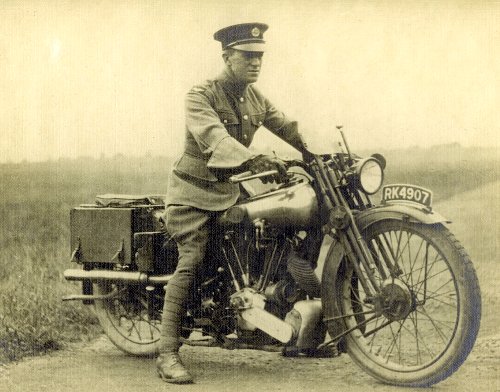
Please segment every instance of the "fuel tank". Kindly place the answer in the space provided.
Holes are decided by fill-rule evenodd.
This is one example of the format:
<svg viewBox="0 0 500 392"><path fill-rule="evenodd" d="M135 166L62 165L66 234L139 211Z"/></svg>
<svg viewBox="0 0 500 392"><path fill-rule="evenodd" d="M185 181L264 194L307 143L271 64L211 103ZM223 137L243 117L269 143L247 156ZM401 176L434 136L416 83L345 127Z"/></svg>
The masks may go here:
<svg viewBox="0 0 500 392"><path fill-rule="evenodd" d="M318 224L318 205L315 192L309 182L300 182L273 190L254 196L240 202L226 211L221 220L222 223L230 223L235 224L240 223L246 220L250 222L257 220L263 220L268 224L275 226L286 226L300 228L306 228Z"/></svg>

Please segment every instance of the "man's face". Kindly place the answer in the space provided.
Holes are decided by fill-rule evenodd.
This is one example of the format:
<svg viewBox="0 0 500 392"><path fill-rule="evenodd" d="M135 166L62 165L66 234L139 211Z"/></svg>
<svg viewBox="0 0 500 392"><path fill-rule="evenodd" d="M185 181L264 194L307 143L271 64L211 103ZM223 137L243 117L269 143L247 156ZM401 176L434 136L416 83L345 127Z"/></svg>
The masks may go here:
<svg viewBox="0 0 500 392"><path fill-rule="evenodd" d="M227 65L232 71L237 81L246 84L255 83L258 79L262 62L263 52L249 52L237 50L233 50L235 51L225 59Z"/></svg>

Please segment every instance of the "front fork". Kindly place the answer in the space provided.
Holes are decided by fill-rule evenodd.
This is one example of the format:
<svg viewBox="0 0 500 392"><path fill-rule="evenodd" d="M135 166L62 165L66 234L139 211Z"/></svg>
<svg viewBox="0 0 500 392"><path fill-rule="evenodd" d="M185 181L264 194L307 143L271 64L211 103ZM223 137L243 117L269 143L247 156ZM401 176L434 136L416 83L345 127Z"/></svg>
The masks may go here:
<svg viewBox="0 0 500 392"><path fill-rule="evenodd" d="M326 230L330 234L335 228L335 233L343 247L346 255L349 261L353 267L368 298L373 298L381 292L381 286L377 281L373 272L377 267L374 259L358 228L353 214L349 206L341 192L339 182L333 170L324 163L319 156L315 156L315 163L312 168L316 175L319 191L329 214Z"/></svg>

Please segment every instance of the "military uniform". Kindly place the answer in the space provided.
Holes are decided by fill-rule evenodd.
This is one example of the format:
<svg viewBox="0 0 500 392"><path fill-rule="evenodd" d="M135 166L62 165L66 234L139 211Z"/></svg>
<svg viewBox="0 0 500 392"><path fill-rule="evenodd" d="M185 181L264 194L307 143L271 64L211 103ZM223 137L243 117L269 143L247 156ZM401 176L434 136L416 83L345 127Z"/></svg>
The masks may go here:
<svg viewBox="0 0 500 392"><path fill-rule="evenodd" d="M219 77L192 88L186 96L186 121L184 151L174 164L167 191L166 228L176 241L179 252L179 259L176 271L166 287L162 324L162 353L167 353L173 360L160 356L158 367L160 375L169 382L181 382L191 379L175 353L179 350L180 326L186 300L199 267L204 258L207 243L215 221L220 213L235 204L239 195L239 185L229 183L223 173L245 170L245 165L257 156L248 149L258 129L263 126L288 143L300 150L301 141L296 122L288 119L279 111L251 84L242 85L227 68ZM220 40L224 46L246 51L262 51L262 34L268 26L261 24L246 24L229 27L216 33L215 38Z"/></svg>
<svg viewBox="0 0 500 392"><path fill-rule="evenodd" d="M186 126L184 151L181 157L175 162L168 189L167 204L187 205L205 210L216 211L225 210L235 203L239 194L239 185L219 180L216 175L220 170L237 168L256 156L248 149L258 129L263 126L279 137L293 146L300 148L300 139L296 122L288 119L279 111L251 84L241 91L226 69L217 79L208 81L201 85L193 87L186 97Z"/></svg>

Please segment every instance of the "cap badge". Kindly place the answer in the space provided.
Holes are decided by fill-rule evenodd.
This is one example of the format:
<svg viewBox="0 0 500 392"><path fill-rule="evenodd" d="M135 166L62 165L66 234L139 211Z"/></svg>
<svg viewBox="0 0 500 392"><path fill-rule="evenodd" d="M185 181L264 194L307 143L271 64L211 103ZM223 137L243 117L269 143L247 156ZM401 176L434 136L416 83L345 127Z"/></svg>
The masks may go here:
<svg viewBox="0 0 500 392"><path fill-rule="evenodd" d="M260 34L260 29L258 27L254 27L251 31L251 35L254 37L258 37Z"/></svg>

